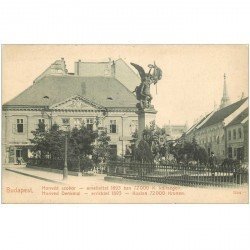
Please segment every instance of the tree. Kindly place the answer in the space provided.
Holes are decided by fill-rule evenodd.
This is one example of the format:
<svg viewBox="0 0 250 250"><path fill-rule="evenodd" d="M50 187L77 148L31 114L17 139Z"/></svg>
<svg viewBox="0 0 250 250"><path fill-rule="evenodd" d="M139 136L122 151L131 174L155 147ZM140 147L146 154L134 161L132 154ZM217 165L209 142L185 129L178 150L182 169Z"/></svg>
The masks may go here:
<svg viewBox="0 0 250 250"><path fill-rule="evenodd" d="M152 162L154 158L153 154L152 153L149 145L145 140L141 140L138 145L135 149L134 152L134 156L135 160L139 161L143 163L148 162Z"/></svg>
<svg viewBox="0 0 250 250"><path fill-rule="evenodd" d="M105 162L109 157L109 146L110 136L107 135L107 131L102 131L98 133L98 138L97 136L96 144L94 147L93 154L93 158L96 163Z"/></svg>
<svg viewBox="0 0 250 250"><path fill-rule="evenodd" d="M165 156L166 150L165 145L166 145L164 141L161 145L160 140L160 138L165 138L166 141L166 133L165 128L161 128L156 125L155 121L150 122L150 126L145 128L143 131L142 135L144 140L149 144L151 151L155 158L157 155L164 156Z"/></svg>
<svg viewBox="0 0 250 250"><path fill-rule="evenodd" d="M184 162L188 164L188 162L193 161L198 161L201 163L206 163L208 157L205 149L199 146L196 141L194 137L192 141L193 142L189 142L185 141L182 143L170 144L170 152L175 158L177 162L183 161Z"/></svg>
<svg viewBox="0 0 250 250"><path fill-rule="evenodd" d="M45 139L46 132L45 131L45 125L44 123L40 123L39 122L38 127L35 131L31 131L32 135L33 133L33 137L34 138L30 139L31 145L32 143L31 152L34 154L32 155L39 157L39 155L41 159L44 159L46 155L48 152L48 145L46 140Z"/></svg>
<svg viewBox="0 0 250 250"><path fill-rule="evenodd" d="M55 124L53 124L50 130L45 135L45 139L47 143L48 151L50 155L50 158L54 160L60 159L64 159L65 135L63 131L59 129L59 125Z"/></svg>
<svg viewBox="0 0 250 250"><path fill-rule="evenodd" d="M53 124L50 130L45 130L45 124L39 122L38 127L35 131L31 131L34 137L30 140L33 145L31 149L34 155L40 156L41 159L49 158L52 159L61 159L63 158L64 138L63 131L59 130L59 126L57 124Z"/></svg>
<svg viewBox="0 0 250 250"><path fill-rule="evenodd" d="M92 155L93 153L94 146L93 144L95 140L97 137L97 132L92 130L93 129L87 129L83 124L79 130L77 127L73 128L70 134L69 141L69 150L68 152L70 157L77 158L77 164L79 171L80 169L80 160L87 156L88 155Z"/></svg>

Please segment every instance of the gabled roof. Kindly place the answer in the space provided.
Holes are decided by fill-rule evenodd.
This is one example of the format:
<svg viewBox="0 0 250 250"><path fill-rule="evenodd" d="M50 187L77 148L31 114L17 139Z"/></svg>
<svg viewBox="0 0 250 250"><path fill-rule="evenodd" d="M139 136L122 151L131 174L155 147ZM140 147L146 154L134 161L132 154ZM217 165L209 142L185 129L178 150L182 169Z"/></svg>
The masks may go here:
<svg viewBox="0 0 250 250"><path fill-rule="evenodd" d="M85 77L68 75L60 76L46 75L37 82L28 88L16 97L2 106L50 106L63 101L66 99L76 95L84 97L95 103L107 108L122 108L124 107L135 108L137 101L135 96L121 83L117 79L109 77ZM43 96L47 96L50 97L44 100Z"/></svg>
<svg viewBox="0 0 250 250"><path fill-rule="evenodd" d="M213 125L221 122L227 117L239 108L248 98L245 98L241 100L230 105L215 112L213 114L199 129Z"/></svg>
<svg viewBox="0 0 250 250"><path fill-rule="evenodd" d="M245 110L238 115L235 119L230 122L227 126L231 126L239 124L248 117L249 110L247 107Z"/></svg>
<svg viewBox="0 0 250 250"><path fill-rule="evenodd" d="M191 125L190 129L185 133L188 134L191 132L204 121L206 120L204 119L207 119L210 114L211 116L211 113L210 113L205 116L199 121L192 126Z"/></svg>

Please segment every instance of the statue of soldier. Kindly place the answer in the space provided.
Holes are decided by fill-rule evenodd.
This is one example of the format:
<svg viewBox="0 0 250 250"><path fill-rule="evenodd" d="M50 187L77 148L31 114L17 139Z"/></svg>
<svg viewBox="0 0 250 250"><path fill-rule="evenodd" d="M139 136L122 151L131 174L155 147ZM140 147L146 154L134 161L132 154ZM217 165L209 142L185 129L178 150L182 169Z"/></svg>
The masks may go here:
<svg viewBox="0 0 250 250"><path fill-rule="evenodd" d="M130 64L135 67L138 71L141 78L141 83L140 85L136 87L134 92L136 93L137 100L141 101L140 102L138 105L138 108L143 109L152 107L151 106L152 96L150 92L150 86L152 83L155 84L162 78L162 70L156 66L155 62L154 65L150 64L148 66L150 69L148 73L145 73L144 69L140 66L136 64L132 63ZM151 74L151 70L153 69L153 74Z"/></svg>

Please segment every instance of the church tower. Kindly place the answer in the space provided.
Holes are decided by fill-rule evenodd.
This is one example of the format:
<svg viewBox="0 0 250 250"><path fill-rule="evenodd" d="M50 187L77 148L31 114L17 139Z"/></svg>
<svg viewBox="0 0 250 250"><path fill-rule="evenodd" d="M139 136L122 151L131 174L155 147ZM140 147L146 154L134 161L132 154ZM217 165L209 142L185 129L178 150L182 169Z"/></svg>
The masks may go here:
<svg viewBox="0 0 250 250"><path fill-rule="evenodd" d="M230 105L230 99L228 95L226 80L226 74L224 74L224 82L223 91L223 95L221 100L220 109L224 108L229 105Z"/></svg>

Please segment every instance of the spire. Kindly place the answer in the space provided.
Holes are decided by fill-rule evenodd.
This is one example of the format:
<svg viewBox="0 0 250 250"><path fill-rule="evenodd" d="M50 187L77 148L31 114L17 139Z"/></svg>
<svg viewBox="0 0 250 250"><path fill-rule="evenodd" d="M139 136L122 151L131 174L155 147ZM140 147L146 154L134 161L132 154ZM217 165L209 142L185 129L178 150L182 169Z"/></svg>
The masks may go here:
<svg viewBox="0 0 250 250"><path fill-rule="evenodd" d="M223 96L221 100L221 102L220 109L221 109L229 105L230 104L230 100L227 90L226 78L226 74L224 74L224 79L223 92Z"/></svg>

